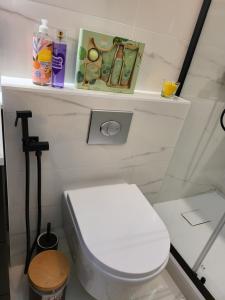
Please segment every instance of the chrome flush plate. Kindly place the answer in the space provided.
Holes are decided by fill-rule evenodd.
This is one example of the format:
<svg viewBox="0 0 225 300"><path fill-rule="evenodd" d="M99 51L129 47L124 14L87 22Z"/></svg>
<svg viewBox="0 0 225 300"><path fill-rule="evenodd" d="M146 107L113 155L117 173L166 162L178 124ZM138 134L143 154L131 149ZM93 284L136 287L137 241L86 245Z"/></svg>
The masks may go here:
<svg viewBox="0 0 225 300"><path fill-rule="evenodd" d="M122 111L114 111L96 110L91 110L91 114L87 144L122 144L126 143L131 122L133 114L132 112Z"/></svg>

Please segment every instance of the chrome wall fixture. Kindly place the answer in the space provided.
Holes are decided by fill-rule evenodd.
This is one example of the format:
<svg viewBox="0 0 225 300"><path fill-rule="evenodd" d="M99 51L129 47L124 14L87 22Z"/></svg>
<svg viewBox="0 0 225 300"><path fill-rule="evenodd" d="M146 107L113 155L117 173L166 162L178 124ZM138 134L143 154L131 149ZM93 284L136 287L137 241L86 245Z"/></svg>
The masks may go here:
<svg viewBox="0 0 225 300"><path fill-rule="evenodd" d="M87 142L89 144L122 144L126 143L131 122L133 113L128 111L114 111L96 110L92 110L91 115L88 135Z"/></svg>

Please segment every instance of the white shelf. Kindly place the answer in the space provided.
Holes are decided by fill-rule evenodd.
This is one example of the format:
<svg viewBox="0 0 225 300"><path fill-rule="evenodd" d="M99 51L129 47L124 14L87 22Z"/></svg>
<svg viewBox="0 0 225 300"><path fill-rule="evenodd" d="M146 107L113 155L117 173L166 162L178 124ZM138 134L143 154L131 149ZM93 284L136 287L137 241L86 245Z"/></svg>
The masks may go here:
<svg viewBox="0 0 225 300"><path fill-rule="evenodd" d="M41 86L33 84L31 79L10 77L2 76L1 79L1 84L4 89L11 89L20 90L40 93L47 94L73 95L86 96L90 96L100 98L106 98L118 100L122 99L123 100L137 100L139 99L143 101L153 101L171 103L189 104L189 101L183 99L179 97L176 97L172 99L168 99L161 97L160 92L151 92L145 91L135 90L134 94L115 93L98 91L78 89L74 87L74 84L70 83L66 83L63 89L54 88L49 86Z"/></svg>

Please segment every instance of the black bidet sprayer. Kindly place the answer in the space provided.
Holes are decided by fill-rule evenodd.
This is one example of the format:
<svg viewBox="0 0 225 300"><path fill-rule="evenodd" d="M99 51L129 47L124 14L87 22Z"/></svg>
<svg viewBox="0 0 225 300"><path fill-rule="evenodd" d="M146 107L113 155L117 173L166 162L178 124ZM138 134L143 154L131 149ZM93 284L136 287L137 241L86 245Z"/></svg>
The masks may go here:
<svg viewBox="0 0 225 300"><path fill-rule="evenodd" d="M21 119L22 133L22 139L23 151L25 154L26 176L25 181L25 208L26 230L26 259L25 264L24 273L27 274L28 269L33 252L36 246L37 238L39 236L41 229L41 221L42 217L41 206L41 159L42 151L46 151L49 150L49 142L40 142L38 136L29 136L29 132L28 119L32 117L32 111L16 111L16 118L15 125L16 127L19 119ZM30 204L30 152L35 152L37 159L37 190L38 212L37 223L36 236L31 246L30 229L30 215L29 217Z"/></svg>

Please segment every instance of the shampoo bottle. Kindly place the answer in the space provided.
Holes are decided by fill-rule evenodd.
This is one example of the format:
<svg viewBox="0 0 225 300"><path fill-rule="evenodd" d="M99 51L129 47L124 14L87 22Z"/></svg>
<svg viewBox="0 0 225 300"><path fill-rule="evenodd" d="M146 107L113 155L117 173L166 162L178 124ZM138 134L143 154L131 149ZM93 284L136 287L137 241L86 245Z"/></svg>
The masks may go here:
<svg viewBox="0 0 225 300"><path fill-rule="evenodd" d="M53 51L52 70L52 85L53 87L62 88L64 87L65 69L66 57L67 46L64 38L64 34L62 31L58 31L56 40L53 44Z"/></svg>
<svg viewBox="0 0 225 300"><path fill-rule="evenodd" d="M39 32L35 33L33 36L33 60L32 77L33 83L40 85L49 85L51 84L52 62L52 48L53 44L51 39L48 34L48 21L44 19L41 20L41 24L39 27Z"/></svg>

